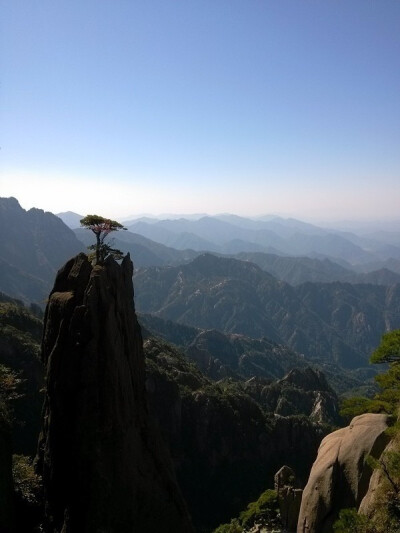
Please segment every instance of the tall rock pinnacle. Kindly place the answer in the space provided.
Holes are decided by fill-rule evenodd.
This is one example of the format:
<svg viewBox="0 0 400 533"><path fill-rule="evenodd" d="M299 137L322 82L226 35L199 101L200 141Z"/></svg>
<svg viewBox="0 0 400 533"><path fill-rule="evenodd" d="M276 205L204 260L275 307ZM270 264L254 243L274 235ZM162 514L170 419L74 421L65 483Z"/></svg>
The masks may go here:
<svg viewBox="0 0 400 533"><path fill-rule="evenodd" d="M149 419L144 386L144 361L141 332L134 312L132 279L133 267L128 255L119 266L113 259L106 260L104 264L92 267L85 254L81 254L67 262L59 272L47 305L41 356L47 368L47 387L42 435L39 444L38 468L43 474L45 507L45 531L50 533L150 533L155 532L188 533L193 531L187 509L177 485L168 455Z"/></svg>

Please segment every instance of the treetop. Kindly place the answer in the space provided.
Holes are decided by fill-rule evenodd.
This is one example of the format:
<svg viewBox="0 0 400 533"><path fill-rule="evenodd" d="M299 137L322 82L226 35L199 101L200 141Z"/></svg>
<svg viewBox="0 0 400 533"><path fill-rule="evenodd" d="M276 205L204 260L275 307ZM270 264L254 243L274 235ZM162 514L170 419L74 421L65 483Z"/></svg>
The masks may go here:
<svg viewBox="0 0 400 533"><path fill-rule="evenodd" d="M115 231L119 229L127 230L123 225L116 221L109 219L103 217L98 215L92 214L94 215L88 215L79 221L82 226L93 231Z"/></svg>
<svg viewBox="0 0 400 533"><path fill-rule="evenodd" d="M105 243L104 241L108 234L114 231L117 231L121 229L125 230L128 229L118 222L98 215L92 214L94 215L88 215L82 219L80 221L81 226L91 230L96 236L96 243L87 247L95 253L89 255L90 259L94 255L97 264L102 263L109 256L111 256L118 260L123 257L123 253L119 250L111 247L110 244Z"/></svg>
<svg viewBox="0 0 400 533"><path fill-rule="evenodd" d="M400 362L400 328L387 333L383 335L380 345L378 347L373 353L370 359L371 363L387 363Z"/></svg>

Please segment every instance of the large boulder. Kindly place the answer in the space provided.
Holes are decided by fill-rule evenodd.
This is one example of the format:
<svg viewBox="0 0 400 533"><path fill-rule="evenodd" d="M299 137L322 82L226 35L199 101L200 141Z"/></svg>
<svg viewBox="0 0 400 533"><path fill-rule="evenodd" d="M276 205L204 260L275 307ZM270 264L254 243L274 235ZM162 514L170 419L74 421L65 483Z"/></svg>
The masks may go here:
<svg viewBox="0 0 400 533"><path fill-rule="evenodd" d="M358 508L368 489L372 470L365 460L368 455L378 458L387 444L389 439L385 433L388 421L387 415L367 413L354 418L348 427L337 430L324 438L319 448L317 458L311 470L308 482L304 490L297 529L298 533L327 533L332 531L333 522L337 519L339 511L344 508Z"/></svg>
<svg viewBox="0 0 400 533"><path fill-rule="evenodd" d="M187 533L193 531L188 513L176 481L169 457L149 418L145 393L144 359L141 332L134 312L132 279L133 267L128 255L119 266L111 257L102 265L92 267L85 254L80 254L65 265L59 272L47 305L41 356L47 368L47 382L43 428L39 448L38 469L43 475L45 506L45 531L53 533L111 533L154 532Z"/></svg>

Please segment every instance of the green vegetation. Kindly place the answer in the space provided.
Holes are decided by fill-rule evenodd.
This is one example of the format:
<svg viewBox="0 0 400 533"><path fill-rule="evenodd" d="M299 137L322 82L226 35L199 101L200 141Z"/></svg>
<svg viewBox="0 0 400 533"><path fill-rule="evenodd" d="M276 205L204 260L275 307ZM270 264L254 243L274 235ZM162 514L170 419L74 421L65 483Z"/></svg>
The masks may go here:
<svg viewBox="0 0 400 533"><path fill-rule="evenodd" d="M0 425L10 426L13 418L13 414L12 401L19 397L18 388L21 381L16 373L0 363Z"/></svg>
<svg viewBox="0 0 400 533"><path fill-rule="evenodd" d="M160 339L154 337L150 337L144 341L144 351L146 358L147 371L150 372L178 385L179 390L183 393L189 393L209 384L210 382L199 370L195 364L191 362L175 347Z"/></svg>
<svg viewBox="0 0 400 533"><path fill-rule="evenodd" d="M271 527L275 526L279 526L280 522L279 511L276 491L268 489L262 493L258 500L250 503L245 511L241 512L239 518L234 519L228 524L221 524L213 533L240 533L248 531L256 525L261 526L267 526Z"/></svg>
<svg viewBox="0 0 400 533"><path fill-rule="evenodd" d="M334 533L400 533L400 463L399 440L398 435L390 446L394 444L393 449L388 449L384 451L380 458L376 459L370 456L366 459L370 467L381 472L382 476L378 487L376 491L374 506L373 510L369 516L358 513L356 509L342 509L336 522L333 527Z"/></svg>
<svg viewBox="0 0 400 533"><path fill-rule="evenodd" d="M234 519L228 524L224 524L220 525L217 529L215 529L214 533L243 533L243 528L240 523L238 519Z"/></svg>
<svg viewBox="0 0 400 533"><path fill-rule="evenodd" d="M101 264L109 256L111 256L118 260L123 258L123 254L120 250L112 248L110 245L104 242L105 238L112 232L120 230L127 230L124 226L118 222L96 215L88 215L79 221L81 226L90 230L96 235L96 244L88 246L88 250L92 250L92 254L88 256L91 259L95 259L96 264Z"/></svg>
<svg viewBox="0 0 400 533"><path fill-rule="evenodd" d="M269 523L277 521L279 511L276 491L268 489L261 495L257 501L249 504L247 510L242 512L240 515L240 519L243 527L248 529L254 526L255 522L265 522Z"/></svg>
<svg viewBox="0 0 400 533"><path fill-rule="evenodd" d="M6 330L15 332L20 331L20 338L30 339L34 342L38 342L41 340L42 330L42 323L41 319L33 315L28 309L24 307L22 303L17 303L17 301L11 302L4 302L0 301L0 327L2 330Z"/></svg>
<svg viewBox="0 0 400 533"><path fill-rule="evenodd" d="M395 330L384 335L380 345L372 354L370 361L375 364L384 363L388 364L388 369L384 372L375 376L375 380L381 390L371 399L363 397L355 397L346 399L342 402L341 411L341 415L348 420L355 416L368 412L377 413L381 412L396 415L400 404L400 330Z"/></svg>
<svg viewBox="0 0 400 533"><path fill-rule="evenodd" d="M364 515L358 514L356 509L345 509L341 510L339 517L333 526L334 533L400 533L400 512L398 500L393 497L393 493L389 492L384 494L380 494L379 504L376 508L373 517L368 517Z"/></svg>
<svg viewBox="0 0 400 533"><path fill-rule="evenodd" d="M42 506L41 502L42 492L42 488L41 477L36 474L31 458L24 455L15 454L12 458L12 470L14 489L14 497L16 512L16 531L31 533L43 531L40 525L42 519Z"/></svg>
<svg viewBox="0 0 400 533"><path fill-rule="evenodd" d="M371 363L393 363L400 362L400 330L394 330L390 332L383 335L379 346L373 353L371 357Z"/></svg>
<svg viewBox="0 0 400 533"><path fill-rule="evenodd" d="M382 471L385 477L389 483L392 492L398 497L400 492L400 452L391 450L386 450L377 460L370 455L367 459L368 464L374 469L378 469ZM400 505L400 499L399 502Z"/></svg>
<svg viewBox="0 0 400 533"><path fill-rule="evenodd" d="M35 455L40 427L40 417L43 401L43 396L41 392L44 382L44 373L43 366L40 360L40 345L42 334L42 321L20 302L0 295L0 379L1 383L0 402L3 422L8 421L12 426L12 432L14 452L29 455Z"/></svg>
<svg viewBox="0 0 400 533"><path fill-rule="evenodd" d="M333 529L335 533L373 533L374 529L370 529L368 525L370 521L366 516L359 515L354 507L350 509L344 509L340 511L339 515L339 519L334 523Z"/></svg>
<svg viewBox="0 0 400 533"><path fill-rule="evenodd" d="M13 467L12 465L13 472L14 488L15 492L20 499L30 505L37 504L39 503L39 495L41 484L40 477L36 474L30 458L26 456L15 454L13 457Z"/></svg>
<svg viewBox="0 0 400 533"><path fill-rule="evenodd" d="M14 401L21 396L19 389L21 383L20 372L18 368L10 369L11 361L6 356L7 352L10 352L14 346L18 345L20 349L23 353L30 350L36 344L30 333L37 334L40 332L36 330L36 320L24 307L22 302L10 298L3 294L0 294L0 331L1 345L3 354L0 355L0 419L1 423L11 426L14 415ZM18 328L28 331L26 332L22 331ZM40 320L36 319L39 324Z"/></svg>
<svg viewBox="0 0 400 533"><path fill-rule="evenodd" d="M391 413L396 414L400 403L400 330L395 330L383 335L381 343L371 356L371 363L389 363L389 368L386 372L376 376L376 380L382 391L375 397L380 401L389 404Z"/></svg>
<svg viewBox="0 0 400 533"><path fill-rule="evenodd" d="M353 417L366 413L392 413L392 405L387 402L381 401L377 396L372 399L359 396L360 397L347 398L342 401L340 413L343 418L349 423Z"/></svg>

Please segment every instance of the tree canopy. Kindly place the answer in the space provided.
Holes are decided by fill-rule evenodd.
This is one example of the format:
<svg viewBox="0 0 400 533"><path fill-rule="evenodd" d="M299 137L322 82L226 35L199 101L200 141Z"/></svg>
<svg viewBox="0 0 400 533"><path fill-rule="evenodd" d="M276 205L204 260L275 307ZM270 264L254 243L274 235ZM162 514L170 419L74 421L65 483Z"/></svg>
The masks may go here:
<svg viewBox="0 0 400 533"><path fill-rule="evenodd" d="M104 241L107 236L112 232L120 230L124 230L128 229L121 224L119 222L96 215L88 215L79 221L81 226L92 231L96 237L96 244L88 246L88 249L93 251L96 263L102 263L109 255L116 259L120 259L123 257L123 253L119 250L111 247L111 243L105 243Z"/></svg>
<svg viewBox="0 0 400 533"><path fill-rule="evenodd" d="M393 363L400 362L400 329L396 329L383 335L380 345L378 347L373 353L370 359L371 363Z"/></svg>
<svg viewBox="0 0 400 533"><path fill-rule="evenodd" d="M372 354L370 360L371 363L378 364L386 363L388 366L385 371L375 376L375 380L379 386L380 391L375 394L373 398L357 397L348 398L343 400L341 408L341 415L349 420L355 416L367 412L377 413L384 412L395 415L398 411L400 403L400 330L394 330L383 335L380 344Z"/></svg>

